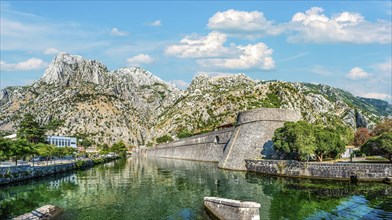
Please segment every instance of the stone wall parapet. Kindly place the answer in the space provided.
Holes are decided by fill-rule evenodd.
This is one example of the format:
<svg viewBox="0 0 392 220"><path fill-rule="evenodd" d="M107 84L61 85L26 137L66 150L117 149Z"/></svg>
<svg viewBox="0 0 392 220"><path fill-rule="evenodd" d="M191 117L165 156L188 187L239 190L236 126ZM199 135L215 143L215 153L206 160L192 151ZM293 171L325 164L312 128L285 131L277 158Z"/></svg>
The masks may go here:
<svg viewBox="0 0 392 220"><path fill-rule="evenodd" d="M300 112L287 109L269 108L258 108L260 109L256 109L242 112L238 113L236 125L237 126L244 124L249 123L260 121L273 121L277 122L296 121L302 118Z"/></svg>
<svg viewBox="0 0 392 220"><path fill-rule="evenodd" d="M334 163L312 162L302 162L290 160L246 160L246 170L260 173L292 177L320 178L321 179L350 179L353 175L357 180L372 181L381 181L390 176L392 176L392 164L362 163Z"/></svg>

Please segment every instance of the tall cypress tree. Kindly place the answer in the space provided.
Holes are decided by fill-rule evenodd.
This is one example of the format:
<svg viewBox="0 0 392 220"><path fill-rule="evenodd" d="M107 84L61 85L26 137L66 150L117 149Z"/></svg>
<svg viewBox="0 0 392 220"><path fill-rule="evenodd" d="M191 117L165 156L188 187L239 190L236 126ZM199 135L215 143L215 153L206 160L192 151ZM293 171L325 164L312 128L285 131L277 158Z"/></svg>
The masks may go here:
<svg viewBox="0 0 392 220"><path fill-rule="evenodd" d="M22 139L26 139L28 142L33 143L45 143L45 129L36 122L34 117L30 114L25 114L24 119L20 122L19 127L19 129L17 133L18 138Z"/></svg>

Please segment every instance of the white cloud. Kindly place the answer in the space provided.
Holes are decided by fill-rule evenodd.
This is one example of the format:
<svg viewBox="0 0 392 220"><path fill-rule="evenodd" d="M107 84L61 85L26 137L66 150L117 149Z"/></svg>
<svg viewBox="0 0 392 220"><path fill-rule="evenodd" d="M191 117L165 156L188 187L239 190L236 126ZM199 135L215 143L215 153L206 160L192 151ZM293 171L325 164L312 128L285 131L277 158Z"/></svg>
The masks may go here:
<svg viewBox="0 0 392 220"><path fill-rule="evenodd" d="M51 55L55 55L61 52L59 49L55 48L47 48L46 50L45 48L44 54Z"/></svg>
<svg viewBox="0 0 392 220"><path fill-rule="evenodd" d="M198 58L197 63L204 68L211 70L240 70L253 69L270 70L275 68L275 63L272 57L271 57L273 50L263 43L251 44L245 46L232 44L228 47L224 46L226 42L227 38L226 34L214 31L205 36L187 36L178 43L180 44L168 46L165 51L166 55L176 56L182 58Z"/></svg>
<svg viewBox="0 0 392 220"><path fill-rule="evenodd" d="M385 100L390 102L391 104L392 102L392 96L390 94L382 93L366 93L361 96L363 97L377 99Z"/></svg>
<svg viewBox="0 0 392 220"><path fill-rule="evenodd" d="M391 31L392 26L391 22L379 20L375 22L366 21L364 17L357 13L347 12L343 12L330 17L323 14L324 9L317 7L313 7L304 13L300 12L296 13L292 18L291 22L286 25L286 29L294 32L294 35L289 36L288 40L292 42L311 42L315 43L336 42L343 42L363 44L366 43L379 43L384 44L392 42Z"/></svg>
<svg viewBox="0 0 392 220"><path fill-rule="evenodd" d="M353 80L356 80L368 78L371 75L365 71L361 68L357 67L352 68L347 74L346 77Z"/></svg>
<svg viewBox="0 0 392 220"><path fill-rule="evenodd" d="M225 34L217 32L212 32L205 36L201 36L195 35L187 36L180 41L178 45L172 45L166 48L165 53L166 55L179 57L184 58L199 58L214 57L218 57L223 55L229 53L229 49L223 46L226 41L227 37Z"/></svg>
<svg viewBox="0 0 392 220"><path fill-rule="evenodd" d="M26 71L40 69L45 68L48 64L42 60L37 58L31 58L27 60L17 63L7 63L4 61L0 61L0 69L3 71Z"/></svg>
<svg viewBox="0 0 392 220"><path fill-rule="evenodd" d="M127 59L128 66L129 65L134 66L138 66L142 64L147 64L153 62L153 57L152 59L149 55L145 54L141 54L134 56Z"/></svg>
<svg viewBox="0 0 392 220"><path fill-rule="evenodd" d="M374 65L374 66L378 72L380 72L382 74L388 75L390 77L392 73L392 58L389 59L382 63L378 63Z"/></svg>
<svg viewBox="0 0 392 220"><path fill-rule="evenodd" d="M155 21L147 24L147 25L157 27L162 25L161 20L157 20Z"/></svg>
<svg viewBox="0 0 392 220"><path fill-rule="evenodd" d="M323 14L324 10L318 7L314 7L304 12L299 12L293 15L291 21L284 23L275 23L267 19L261 11L240 11L232 9L216 13L210 18L207 26L209 29L226 33L231 36L250 38L259 38L268 35L274 36L279 34L286 33L290 42L302 42L321 43L340 42L364 44L371 43L379 43L384 44L392 42L391 31L392 26L390 21L378 20L374 22L367 21L361 14L347 11L341 12L329 17Z"/></svg>
<svg viewBox="0 0 392 220"><path fill-rule="evenodd" d="M195 77L203 75L204 76L214 78L227 77L229 76L236 75L236 74L225 72L219 72L213 71L215 72L210 72L200 71L202 72L198 72L193 76Z"/></svg>
<svg viewBox="0 0 392 220"><path fill-rule="evenodd" d="M181 89L186 89L189 85L190 84L182 80L172 80L168 82L175 84L176 86L177 87Z"/></svg>
<svg viewBox="0 0 392 220"><path fill-rule="evenodd" d="M390 58L384 62L377 63L369 66L368 68L371 69L372 74L368 74L365 80L353 80L348 77L338 82L339 87L344 88L356 95L359 96L371 98L381 99L392 103L392 96L391 98L392 92L391 88L392 78L391 70L392 68L392 59ZM364 75L361 71L360 67L358 70L354 70L353 72L359 72L360 76L364 77ZM358 77L355 73L352 75Z"/></svg>
<svg viewBox="0 0 392 220"><path fill-rule="evenodd" d="M127 32L121 31L117 28L115 26L113 29L112 27L111 33L112 35L117 36L127 36L128 34Z"/></svg>
<svg viewBox="0 0 392 220"><path fill-rule="evenodd" d="M254 37L253 35L260 37L264 35L276 35L280 34L283 30L281 27L274 25L272 21L267 20L262 12L256 11L249 12L245 11L240 11L232 9L229 10L215 13L209 20L208 24L208 28L215 30L221 31L227 33L242 35L249 37ZM249 34L252 33L252 36Z"/></svg>
<svg viewBox="0 0 392 220"><path fill-rule="evenodd" d="M198 60L198 63L202 66L207 68L222 69L237 70L256 69L267 70L271 70L275 68L275 63L272 57L273 50L263 43L256 44L250 44L246 46L239 46L235 47L241 52L238 56L233 58L220 58L206 59Z"/></svg>

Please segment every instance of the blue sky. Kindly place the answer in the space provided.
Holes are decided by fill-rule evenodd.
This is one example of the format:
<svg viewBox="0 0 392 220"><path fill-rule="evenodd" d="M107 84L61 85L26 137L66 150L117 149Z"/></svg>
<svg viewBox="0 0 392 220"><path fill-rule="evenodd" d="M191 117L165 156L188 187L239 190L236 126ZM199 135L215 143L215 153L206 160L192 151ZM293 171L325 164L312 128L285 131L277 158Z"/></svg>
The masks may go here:
<svg viewBox="0 0 392 220"><path fill-rule="evenodd" d="M296 81L326 84L347 90L355 95L383 99L392 103L392 81L391 76L392 56L391 31L392 9L391 1L242 1L83 1L21 1L11 2L1 1L0 45L1 57L1 88L8 86L29 84L39 79L47 66L58 52L63 51L90 59L100 60L112 70L128 66L141 66L164 80L172 82L183 88L198 74L203 73L214 75L237 73L244 73L255 79L272 80Z"/></svg>

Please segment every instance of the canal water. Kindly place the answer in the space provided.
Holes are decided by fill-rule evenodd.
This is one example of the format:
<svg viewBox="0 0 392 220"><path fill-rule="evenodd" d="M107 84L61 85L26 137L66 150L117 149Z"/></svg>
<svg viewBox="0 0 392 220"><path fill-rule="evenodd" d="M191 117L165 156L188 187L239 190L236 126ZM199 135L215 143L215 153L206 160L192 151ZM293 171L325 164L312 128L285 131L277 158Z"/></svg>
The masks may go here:
<svg viewBox="0 0 392 220"><path fill-rule="evenodd" d="M52 204L63 208L64 212L60 219L158 219L206 219L205 212L203 208L203 196L214 196L242 200L254 201L261 204L260 213L261 219L392 219L392 186L379 183L361 183L354 185L347 182L306 180L300 179L281 178L252 173L228 171L217 168L217 164L179 160L156 158L139 158L133 157L97 166L91 169L60 174L43 179L24 182L0 188L0 219L7 219L30 211L46 204Z"/></svg>

